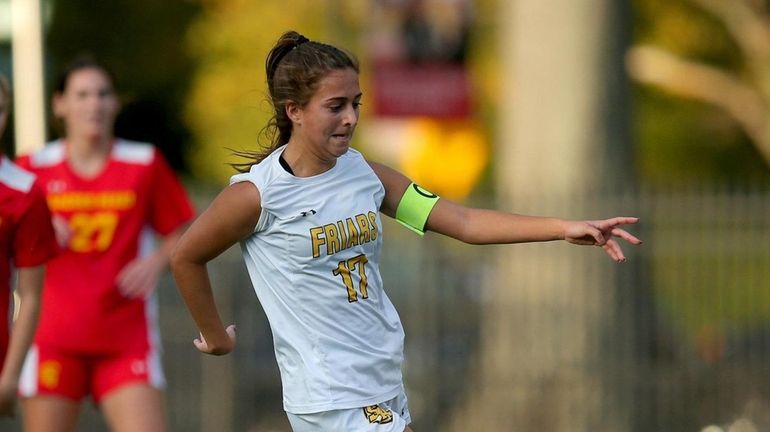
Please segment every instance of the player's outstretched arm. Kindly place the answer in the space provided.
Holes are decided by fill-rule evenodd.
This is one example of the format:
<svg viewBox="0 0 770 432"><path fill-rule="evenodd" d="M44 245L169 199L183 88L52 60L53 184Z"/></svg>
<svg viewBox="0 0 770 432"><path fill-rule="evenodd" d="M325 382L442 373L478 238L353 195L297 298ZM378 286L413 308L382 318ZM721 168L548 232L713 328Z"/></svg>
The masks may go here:
<svg viewBox="0 0 770 432"><path fill-rule="evenodd" d="M641 244L641 240L624 230L621 226L637 223L639 218L631 217L617 217L609 219L592 221L574 221L551 217L529 216L493 210L472 208L441 198L433 206L425 222L424 228L472 244L501 244L563 240L573 244L601 246L613 260L620 261L626 260L617 239L622 239L633 245ZM386 191L381 210L384 214L395 218L402 198L412 182L407 177L392 169L376 163L369 163L383 184Z"/></svg>
<svg viewBox="0 0 770 432"><path fill-rule="evenodd" d="M206 264L232 246L252 233L258 221L261 210L259 192L253 184L246 182L233 184L224 189L204 212L196 219L179 240L171 258L171 268L180 293L200 332L200 337L193 342L201 352L216 355L228 354L235 347L235 326L225 328L216 307Z"/></svg>

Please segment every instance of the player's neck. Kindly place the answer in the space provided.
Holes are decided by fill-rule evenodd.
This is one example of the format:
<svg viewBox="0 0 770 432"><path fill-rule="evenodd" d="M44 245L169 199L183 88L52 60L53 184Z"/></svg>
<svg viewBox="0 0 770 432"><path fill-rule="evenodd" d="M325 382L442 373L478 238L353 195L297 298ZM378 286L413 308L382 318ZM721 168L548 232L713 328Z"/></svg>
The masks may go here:
<svg viewBox="0 0 770 432"><path fill-rule="evenodd" d="M87 178L96 176L102 171L107 161L112 145L112 138L95 140L73 138L67 138L67 155L69 164L73 171L79 175Z"/></svg>
<svg viewBox="0 0 770 432"><path fill-rule="evenodd" d="M298 145L293 145L290 142L282 154L283 158L290 167L293 175L297 177L311 177L326 172L335 166L336 162L336 158L330 158L327 160L322 159L312 152Z"/></svg>

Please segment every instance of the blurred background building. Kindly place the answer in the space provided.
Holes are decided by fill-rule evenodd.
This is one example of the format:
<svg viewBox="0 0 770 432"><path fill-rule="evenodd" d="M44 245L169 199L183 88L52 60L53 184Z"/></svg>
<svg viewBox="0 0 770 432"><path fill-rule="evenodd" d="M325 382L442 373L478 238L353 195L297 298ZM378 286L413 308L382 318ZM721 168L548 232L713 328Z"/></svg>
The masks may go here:
<svg viewBox="0 0 770 432"><path fill-rule="evenodd" d="M770 51L770 3L764 0L510 0L297 0L293 1L185 0L40 0L43 92L47 106L56 72L74 55L89 51L113 67L124 106L116 129L122 137L154 142L184 176L201 209L232 175L230 151L252 148L265 140L260 133L271 112L265 93L263 64L266 53L283 30L296 29L312 38L348 48L362 60L363 110L354 145L368 156L399 168L426 187L454 200L516 212L586 218L623 214L641 216L642 222L631 230L646 241L640 248L625 248L630 262L614 265L601 252L557 244L473 247L432 235L420 238L387 221L382 275L406 326L406 381L416 431L670 431L770 431L770 288ZM201 357L190 343L196 332L168 276L159 290L172 431L289 431L281 406L280 386L269 329L236 250L230 250L210 268L226 318L239 324L239 346L234 354L223 358ZM0 68L18 87L24 78L14 69L12 35L11 5L33 0L0 0ZM81 430L105 430L92 409L84 414ZM13 122L1 145L7 154L16 152ZM45 137L58 134L46 110ZM0 420L1 430L19 430L19 422Z"/></svg>

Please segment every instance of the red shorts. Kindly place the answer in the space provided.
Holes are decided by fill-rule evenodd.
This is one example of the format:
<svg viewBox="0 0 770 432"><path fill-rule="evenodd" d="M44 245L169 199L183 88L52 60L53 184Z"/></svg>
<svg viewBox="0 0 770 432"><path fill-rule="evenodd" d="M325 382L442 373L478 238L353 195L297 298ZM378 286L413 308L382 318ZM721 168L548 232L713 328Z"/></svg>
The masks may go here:
<svg viewBox="0 0 770 432"><path fill-rule="evenodd" d="M111 354L88 354L35 344L30 348L23 367L19 388L19 392L22 397L49 395L59 396L78 401L90 394L97 404L111 391L128 384L137 383L146 383L155 388L162 389L166 386L159 354L157 350L138 352L126 352Z"/></svg>

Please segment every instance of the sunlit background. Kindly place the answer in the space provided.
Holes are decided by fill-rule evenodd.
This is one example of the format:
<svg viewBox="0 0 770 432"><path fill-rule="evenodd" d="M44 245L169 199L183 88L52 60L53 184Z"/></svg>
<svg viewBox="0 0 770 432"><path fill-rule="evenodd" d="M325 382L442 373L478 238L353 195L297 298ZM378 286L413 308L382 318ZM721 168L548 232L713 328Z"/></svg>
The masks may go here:
<svg viewBox="0 0 770 432"><path fill-rule="evenodd" d="M470 204L519 212L578 218L636 215L643 219L632 231L646 241L640 248L625 247L630 262L614 265L601 251L558 244L478 247L465 245L431 234L422 239L387 221L382 271L389 293L401 314L407 332L405 375L415 431L486 431L749 432L770 430L770 167L770 0L269 0L0 0L0 71L13 82L17 104L1 147L8 155L28 151L59 135L47 104L60 67L78 53L92 53L113 69L124 108L117 122L118 136L155 143L165 154L202 210L233 173L233 150L248 150L268 142L260 133L270 115L263 68L267 52L282 32L294 28L310 38L347 48L361 60L362 114L354 145L368 157L389 164L444 197ZM222 358L202 358L191 344L195 330L168 276L159 289L170 428L177 431L287 431L269 328L235 249L213 263L211 271L225 318L239 324L237 352ZM84 408L81 431L107 430L94 408ZM0 421L0 430L20 430L19 421ZM31 21L11 11L23 7L36 11ZM37 36L41 54L33 49Z"/></svg>

